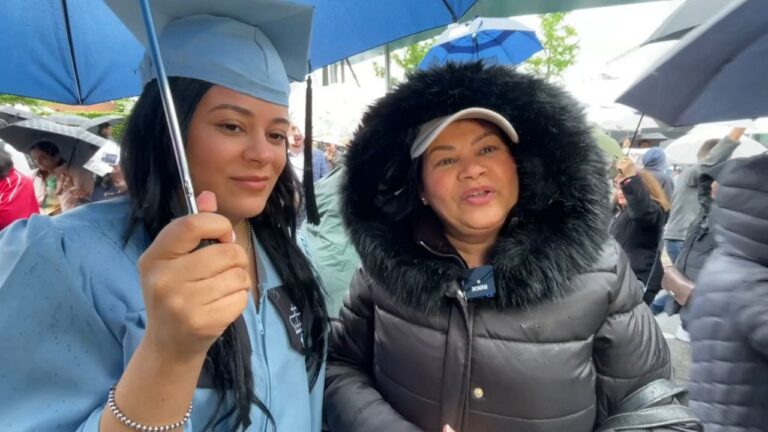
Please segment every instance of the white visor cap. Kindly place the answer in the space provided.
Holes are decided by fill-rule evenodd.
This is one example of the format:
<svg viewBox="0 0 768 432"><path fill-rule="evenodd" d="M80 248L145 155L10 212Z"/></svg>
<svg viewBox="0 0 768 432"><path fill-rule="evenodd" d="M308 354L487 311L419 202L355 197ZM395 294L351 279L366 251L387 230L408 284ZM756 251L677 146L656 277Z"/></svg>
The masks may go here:
<svg viewBox="0 0 768 432"><path fill-rule="evenodd" d="M518 143L519 139L516 131L506 118L494 111L485 108L471 107L462 110L448 116L437 118L425 123L419 128L419 132L411 147L410 154L412 159L415 159L422 155L442 131L455 121L471 119L487 121L499 127L509 138L514 143Z"/></svg>

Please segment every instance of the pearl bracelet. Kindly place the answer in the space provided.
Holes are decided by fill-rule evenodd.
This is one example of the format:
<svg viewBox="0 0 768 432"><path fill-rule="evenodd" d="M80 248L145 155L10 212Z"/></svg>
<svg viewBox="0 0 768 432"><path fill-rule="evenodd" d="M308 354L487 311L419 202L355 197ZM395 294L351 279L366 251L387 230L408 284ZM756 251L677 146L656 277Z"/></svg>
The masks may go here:
<svg viewBox="0 0 768 432"><path fill-rule="evenodd" d="M132 420L123 414L116 404L115 399L116 386L111 386L108 396L107 404L114 416L124 425L135 431L146 432L163 432L170 431L181 428L187 423L190 418L192 410L192 405L191 403L184 417L179 421L170 425L160 426L151 426L143 425Z"/></svg>

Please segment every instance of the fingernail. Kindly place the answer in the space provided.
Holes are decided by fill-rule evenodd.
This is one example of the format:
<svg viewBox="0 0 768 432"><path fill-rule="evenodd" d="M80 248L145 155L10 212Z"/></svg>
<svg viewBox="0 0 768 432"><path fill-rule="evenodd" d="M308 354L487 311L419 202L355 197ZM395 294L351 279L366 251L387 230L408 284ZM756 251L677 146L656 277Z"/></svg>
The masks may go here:
<svg viewBox="0 0 768 432"><path fill-rule="evenodd" d="M236 235L234 229L232 232L232 243L236 243Z"/></svg>

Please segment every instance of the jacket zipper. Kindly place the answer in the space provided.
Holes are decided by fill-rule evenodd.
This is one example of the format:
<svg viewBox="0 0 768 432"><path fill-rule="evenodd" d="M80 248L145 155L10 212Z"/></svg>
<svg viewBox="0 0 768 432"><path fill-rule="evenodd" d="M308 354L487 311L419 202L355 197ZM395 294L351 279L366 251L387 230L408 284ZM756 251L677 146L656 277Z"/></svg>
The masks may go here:
<svg viewBox="0 0 768 432"><path fill-rule="evenodd" d="M462 378L461 407L461 425L451 425L459 430L466 430L467 419L468 415L472 351L473 331L473 323L471 310L466 299L464 292L461 287L456 285L454 290L447 292L448 296L456 299L459 304L459 308L465 323L467 342L467 347L465 355L466 359ZM429 252L437 256L454 260L465 269L470 268L467 264L461 257L454 254L441 253L431 248L423 241L418 241L419 245Z"/></svg>
<svg viewBox="0 0 768 432"><path fill-rule="evenodd" d="M461 402L460 407L461 411L461 425L451 425L458 430L466 430L467 418L468 418L471 368L473 332L472 310L469 306L464 293L459 286L453 291L449 293L449 297L455 298L459 304L459 308L465 321L465 325L467 340L467 346L465 354L465 364L462 376Z"/></svg>

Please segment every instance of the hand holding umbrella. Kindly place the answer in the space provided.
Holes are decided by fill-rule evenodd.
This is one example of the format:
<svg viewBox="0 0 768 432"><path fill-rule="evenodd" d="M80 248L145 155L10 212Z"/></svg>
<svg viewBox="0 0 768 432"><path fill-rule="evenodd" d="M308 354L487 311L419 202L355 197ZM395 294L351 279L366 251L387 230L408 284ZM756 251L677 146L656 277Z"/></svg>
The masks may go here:
<svg viewBox="0 0 768 432"><path fill-rule="evenodd" d="M178 218L166 226L140 258L138 265L147 314L146 333L123 374L114 394L121 411L137 417L132 419L145 424L171 424L182 418L189 409L195 386L209 348L240 315L246 307L251 281L248 271L248 258L244 249L234 242L233 227L228 219L216 213L216 196L209 192L204 192L196 199L201 213ZM121 424L107 407L101 423L102 430L116 430ZM196 250L202 239L216 239L218 243Z"/></svg>

